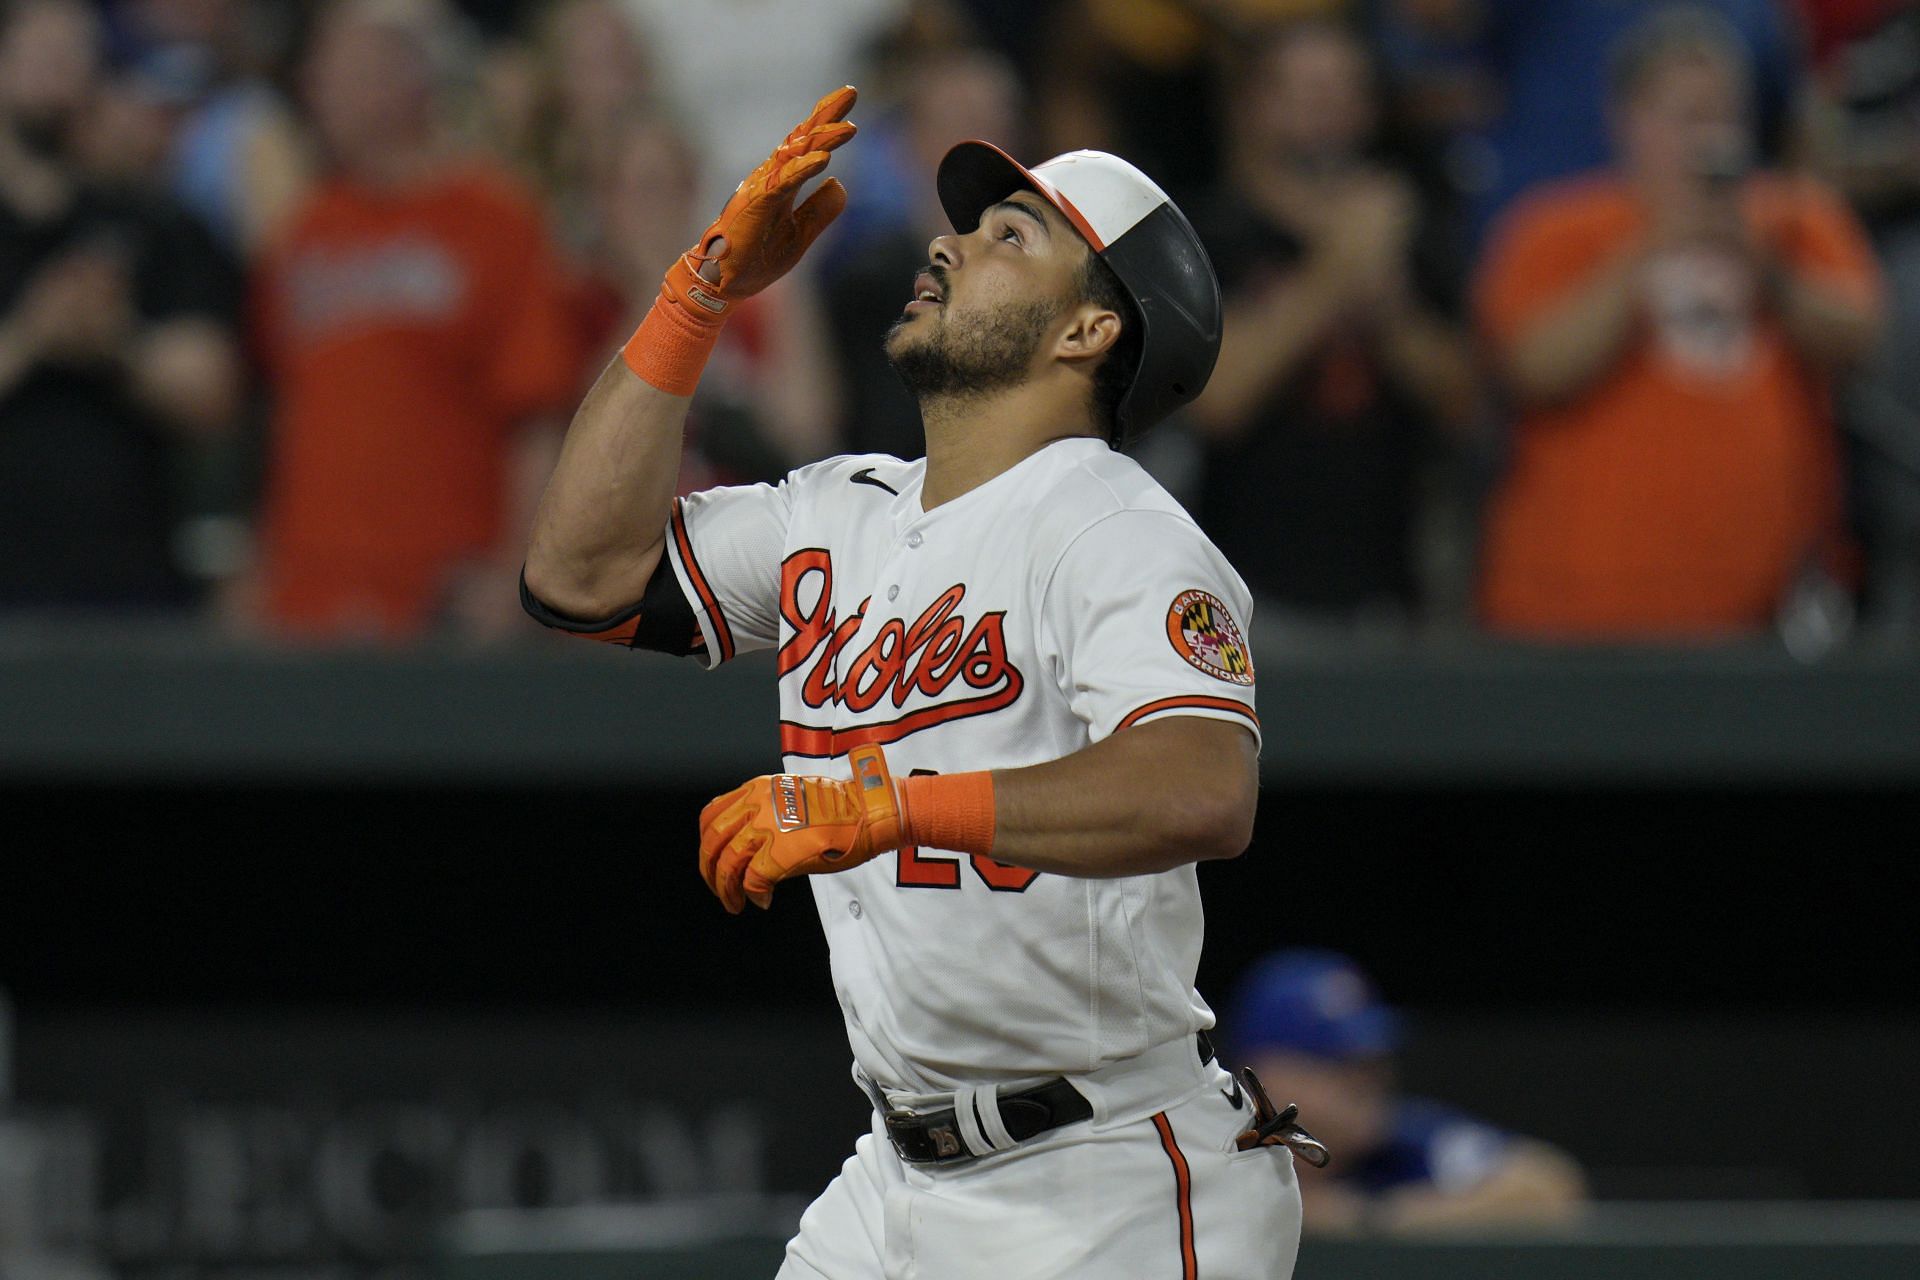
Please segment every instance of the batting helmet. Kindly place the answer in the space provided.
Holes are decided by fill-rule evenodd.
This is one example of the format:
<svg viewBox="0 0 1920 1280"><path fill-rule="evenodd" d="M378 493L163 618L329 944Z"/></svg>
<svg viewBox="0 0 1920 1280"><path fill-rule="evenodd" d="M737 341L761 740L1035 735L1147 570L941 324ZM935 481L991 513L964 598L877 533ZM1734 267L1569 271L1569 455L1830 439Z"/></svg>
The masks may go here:
<svg viewBox="0 0 1920 1280"><path fill-rule="evenodd" d="M1061 154L1029 170L993 144L972 140L955 145L942 159L936 185L944 210L956 231L965 235L976 228L984 211L1017 191L1032 190L1055 207L1114 272L1134 305L1142 329L1139 364L1116 412L1119 440L1131 439L1201 394L1217 359L1222 331L1222 295L1208 255L1186 217L1156 183L1128 161L1101 151L1084 150Z"/></svg>

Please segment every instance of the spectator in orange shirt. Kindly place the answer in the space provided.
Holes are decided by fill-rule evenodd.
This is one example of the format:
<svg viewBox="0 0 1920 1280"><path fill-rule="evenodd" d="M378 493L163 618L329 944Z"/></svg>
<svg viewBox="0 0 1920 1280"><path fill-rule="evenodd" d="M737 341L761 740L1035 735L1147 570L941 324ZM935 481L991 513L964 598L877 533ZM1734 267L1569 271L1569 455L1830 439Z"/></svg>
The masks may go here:
<svg viewBox="0 0 1920 1280"><path fill-rule="evenodd" d="M1479 315L1517 416L1510 468L1493 499L1487 522L1481 602L1486 623L1498 632L1557 639L1713 638L1761 630L1797 577L1837 549L1840 488L1829 392L1831 377L1868 354L1880 319L1879 279L1861 228L1833 194L1810 178L1747 172L1749 76L1737 37L1709 14L1667 11L1635 30L1617 51L1611 97L1618 163L1608 172L1541 188L1519 202L1496 232L1478 280Z"/></svg>
<svg viewBox="0 0 1920 1280"><path fill-rule="evenodd" d="M321 14L304 71L304 90L331 172L297 211L257 277L257 337L275 390L274 451L264 516L261 602L267 622L293 636L399 639L442 625L490 638L516 631L518 550L555 442L551 428L577 392L582 360L567 309L565 278L531 195L497 167L450 154L437 127L435 70L448 34L443 11L427 0L345 0Z"/></svg>

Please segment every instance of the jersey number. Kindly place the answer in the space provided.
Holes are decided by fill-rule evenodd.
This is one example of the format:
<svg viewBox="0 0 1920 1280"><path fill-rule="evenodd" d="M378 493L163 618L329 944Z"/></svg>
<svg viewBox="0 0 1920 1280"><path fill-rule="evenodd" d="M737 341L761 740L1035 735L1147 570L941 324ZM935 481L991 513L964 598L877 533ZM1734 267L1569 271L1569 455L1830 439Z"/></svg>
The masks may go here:
<svg viewBox="0 0 1920 1280"><path fill-rule="evenodd" d="M916 846L909 845L898 849L896 881L898 887L907 888L960 889L961 871L958 857L922 855ZM981 854L972 854L969 859L976 874L992 890L998 892L1024 892L1040 874L1036 871L1011 865ZM912 776L930 776L938 771L918 769L912 771Z"/></svg>

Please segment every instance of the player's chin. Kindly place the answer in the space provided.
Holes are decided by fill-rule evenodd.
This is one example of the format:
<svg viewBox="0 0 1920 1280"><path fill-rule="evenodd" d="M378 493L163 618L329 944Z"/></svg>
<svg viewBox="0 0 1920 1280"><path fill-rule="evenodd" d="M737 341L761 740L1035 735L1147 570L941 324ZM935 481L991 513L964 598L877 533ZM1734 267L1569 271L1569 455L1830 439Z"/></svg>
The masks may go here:
<svg viewBox="0 0 1920 1280"><path fill-rule="evenodd" d="M897 319L890 328L883 342L883 351L890 356L922 344L930 339L926 336L931 331L932 325L918 322L918 312L908 312Z"/></svg>

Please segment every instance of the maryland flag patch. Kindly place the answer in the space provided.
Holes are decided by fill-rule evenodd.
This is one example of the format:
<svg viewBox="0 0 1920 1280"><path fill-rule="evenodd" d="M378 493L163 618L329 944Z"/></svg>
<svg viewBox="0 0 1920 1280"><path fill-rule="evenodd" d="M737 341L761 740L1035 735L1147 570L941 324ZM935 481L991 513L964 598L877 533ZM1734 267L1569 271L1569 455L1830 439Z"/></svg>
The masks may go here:
<svg viewBox="0 0 1920 1280"><path fill-rule="evenodd" d="M1253 685L1255 677L1252 659L1244 636L1222 601L1208 592L1194 589L1181 592L1173 601L1167 618L1167 635L1175 650L1189 663L1209 675L1221 680L1240 685Z"/></svg>

